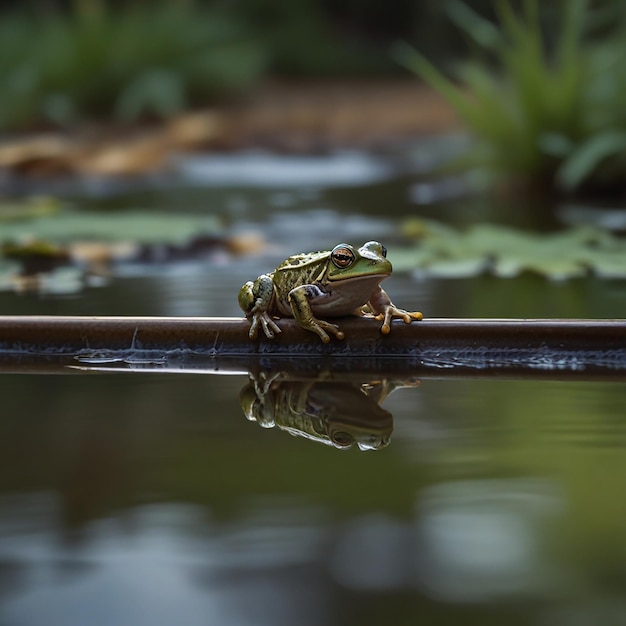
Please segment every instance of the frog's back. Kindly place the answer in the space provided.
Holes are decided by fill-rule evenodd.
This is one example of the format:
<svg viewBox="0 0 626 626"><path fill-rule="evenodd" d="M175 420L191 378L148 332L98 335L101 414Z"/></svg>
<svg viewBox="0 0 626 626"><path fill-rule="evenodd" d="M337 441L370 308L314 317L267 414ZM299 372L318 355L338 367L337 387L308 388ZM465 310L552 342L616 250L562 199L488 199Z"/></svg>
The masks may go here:
<svg viewBox="0 0 626 626"><path fill-rule="evenodd" d="M273 273L273 279L276 286L290 290L300 285L311 284L321 279L325 272L329 255L329 251L322 251L310 253L302 253L291 256L278 266Z"/></svg>

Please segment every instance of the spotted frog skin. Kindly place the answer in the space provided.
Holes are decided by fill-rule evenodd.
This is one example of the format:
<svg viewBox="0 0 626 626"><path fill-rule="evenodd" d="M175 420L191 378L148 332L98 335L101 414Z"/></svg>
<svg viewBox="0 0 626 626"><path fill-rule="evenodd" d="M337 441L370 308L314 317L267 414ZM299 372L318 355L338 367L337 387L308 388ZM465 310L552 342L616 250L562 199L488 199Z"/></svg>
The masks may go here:
<svg viewBox="0 0 626 626"><path fill-rule="evenodd" d="M337 245L333 250L299 254L291 256L273 271L243 285L239 293L239 304L251 324L249 333L250 339L257 339L259 325L267 337L272 338L281 331L273 318L289 316L294 318L300 326L317 334L324 343L330 342L329 332L339 339L344 339L344 334L337 325L322 319L352 315L372 315L382 322L381 333L388 334L391 328L390 324L392 317L401 317L406 323L423 318L421 312L410 312L395 307L384 290L380 287L380 283L392 273L392 265L386 257L387 251L383 245L375 241L370 241L357 249L345 243Z"/></svg>

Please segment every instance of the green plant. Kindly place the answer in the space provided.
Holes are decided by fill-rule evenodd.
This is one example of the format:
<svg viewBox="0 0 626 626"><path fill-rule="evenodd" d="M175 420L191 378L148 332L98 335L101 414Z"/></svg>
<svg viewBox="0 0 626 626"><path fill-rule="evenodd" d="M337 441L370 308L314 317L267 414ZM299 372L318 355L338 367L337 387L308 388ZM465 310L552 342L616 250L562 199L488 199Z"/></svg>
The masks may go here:
<svg viewBox="0 0 626 626"><path fill-rule="evenodd" d="M247 88L263 69L264 55L238 22L214 9L197 7L191 2L136 3L113 10L104 2L75 3L74 9L66 13L39 14L13 13L2 16L0 27L0 128L19 128L38 120L63 125L94 115L111 117L123 121L133 121L143 116L166 117L186 107Z"/></svg>
<svg viewBox="0 0 626 626"><path fill-rule="evenodd" d="M450 16L461 26L479 48L476 57L462 68L458 85L410 46L403 44L396 49L396 58L441 92L454 107L478 140L472 159L500 178L520 180L530 185L571 190L584 184L599 186L612 184L624 176L626 168L626 89L626 69L619 59L626 52L621 31L610 34L602 44L583 37L585 26L593 21L594 11L587 0L566 0L560 4L559 27L550 39L543 29L538 0L523 0L522 14L517 14L507 0L500 0L494 3L499 26L471 11L468 6L455 0L448 4Z"/></svg>

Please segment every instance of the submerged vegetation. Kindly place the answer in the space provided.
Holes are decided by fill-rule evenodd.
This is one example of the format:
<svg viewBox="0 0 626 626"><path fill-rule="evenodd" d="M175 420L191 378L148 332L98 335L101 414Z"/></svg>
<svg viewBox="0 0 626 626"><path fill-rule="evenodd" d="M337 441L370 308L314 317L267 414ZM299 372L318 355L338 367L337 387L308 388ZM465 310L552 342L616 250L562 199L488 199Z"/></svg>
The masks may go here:
<svg viewBox="0 0 626 626"><path fill-rule="evenodd" d="M622 61L626 52L626 25L620 22L623 6L617 2L591 3L587 0L569 0L548 6L535 0L523 0L521 13L517 13L510 2L501 0L494 3L498 25L475 12L459 0L447 3L450 16L472 41L477 50L473 58L460 68L454 81L416 50L406 45L397 46L396 56L404 64L442 93L454 107L477 139L472 161L500 180L536 187L566 191L587 188L597 191L623 187L626 165L626 66ZM556 6L557 14L550 16L545 10ZM602 36L590 32L594 26Z"/></svg>

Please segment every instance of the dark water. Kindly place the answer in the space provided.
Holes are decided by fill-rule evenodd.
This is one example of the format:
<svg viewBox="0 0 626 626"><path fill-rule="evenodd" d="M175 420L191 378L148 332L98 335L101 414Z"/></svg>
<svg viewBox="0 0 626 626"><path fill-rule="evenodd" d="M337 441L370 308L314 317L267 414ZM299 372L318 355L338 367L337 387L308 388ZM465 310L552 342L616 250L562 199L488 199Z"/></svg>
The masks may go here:
<svg viewBox="0 0 626 626"><path fill-rule="evenodd" d="M264 428L244 416L240 394L255 383L247 376L88 373L64 375L0 375L0 622L1 626L92 624L208 624L249 625L445 624L626 625L626 393L623 382L463 379L398 380L399 389L376 397L377 381L368 381L370 396L358 395L359 384L334 389L317 380L309 384L277 384L264 390L265 409L276 427ZM179 265L138 272L70 297L0 295L2 314L238 315L236 292L241 282L258 274L260 261L246 258L224 263ZM626 295L621 282L583 279L554 283L533 275L513 279L419 280L396 274L384 284L399 305L421 309L430 317L621 317L626 309ZM346 430L379 450L337 449L319 428L315 437L299 436L308 424L285 418L287 406L303 409L300 416L335 397L341 406L354 408L339 430L338 443Z"/></svg>
<svg viewBox="0 0 626 626"><path fill-rule="evenodd" d="M626 501L622 495L626 464L625 392L623 383L430 379L395 391L381 403L371 402L372 421L384 430L391 426L391 442L377 451L344 450L245 419L239 394L250 382L248 376L176 375L131 373L54 376L0 376L0 605L3 624L133 623L138 624L352 624L436 622L490 624L626 624ZM75 299L53 301L2 296L4 311L172 313L168 281L126 279ZM558 313L562 300L590 302L576 314L607 313L615 296L609 283L552 285L537 314ZM478 281L457 285L454 314L482 312L471 295L489 287ZM445 309L453 285L445 282L418 287L429 310ZM199 312L207 295L193 276L175 281L177 293L192 293L183 313ZM302 387L285 391L283 400L295 403L304 395L312 403L313 391ZM483 307L499 315L513 306L500 297L500 305L483 299ZM524 289L523 281L492 285L492 289ZM213 313L235 313L225 299ZM395 286L401 294L407 286L399 276ZM578 298L592 291L603 298Z"/></svg>

